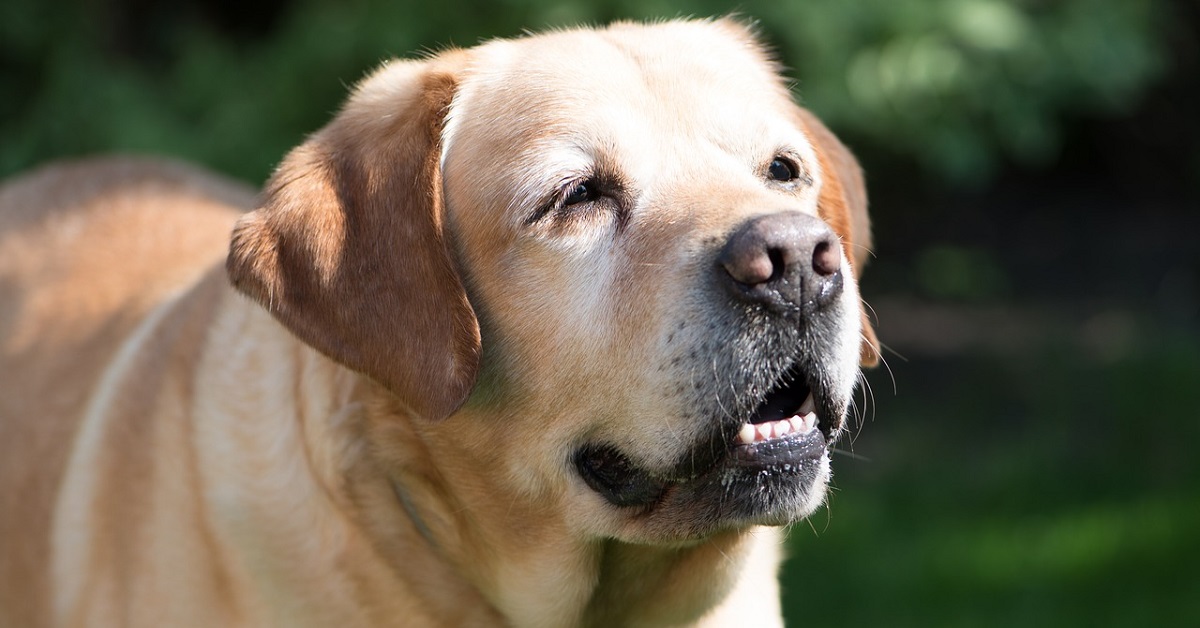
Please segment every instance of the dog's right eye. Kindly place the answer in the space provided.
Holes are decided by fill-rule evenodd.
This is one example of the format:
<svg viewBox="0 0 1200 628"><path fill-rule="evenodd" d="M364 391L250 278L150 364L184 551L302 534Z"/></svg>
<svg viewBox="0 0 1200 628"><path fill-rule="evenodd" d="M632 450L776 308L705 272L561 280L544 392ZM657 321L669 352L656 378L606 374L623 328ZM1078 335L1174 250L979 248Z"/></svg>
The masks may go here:
<svg viewBox="0 0 1200 628"><path fill-rule="evenodd" d="M568 191L562 202L563 206L567 207L581 203L596 200L600 195L599 188L594 181L588 180L576 184Z"/></svg>
<svg viewBox="0 0 1200 628"><path fill-rule="evenodd" d="M616 177L603 173L593 173L578 178L566 179L546 197L538 209L526 220L526 224L533 225L550 216L555 222L562 221L571 222L611 213L619 217L623 215L622 194L622 186Z"/></svg>
<svg viewBox="0 0 1200 628"><path fill-rule="evenodd" d="M770 179L780 182L790 182L798 177L798 171L796 166L788 159L781 157L776 157L771 163L768 168L768 175Z"/></svg>

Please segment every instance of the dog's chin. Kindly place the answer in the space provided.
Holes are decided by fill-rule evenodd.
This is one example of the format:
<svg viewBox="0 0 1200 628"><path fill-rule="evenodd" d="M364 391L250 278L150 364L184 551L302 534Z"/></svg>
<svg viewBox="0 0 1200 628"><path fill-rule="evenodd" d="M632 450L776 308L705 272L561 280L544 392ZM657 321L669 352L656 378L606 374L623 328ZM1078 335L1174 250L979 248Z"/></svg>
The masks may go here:
<svg viewBox="0 0 1200 628"><path fill-rule="evenodd" d="M736 442L711 469L697 477L668 485L659 503L646 522L650 532L661 537L692 538L708 535L725 529L755 525L787 525L811 514L823 503L830 472L827 440L818 428L802 433L793 433L749 444Z"/></svg>

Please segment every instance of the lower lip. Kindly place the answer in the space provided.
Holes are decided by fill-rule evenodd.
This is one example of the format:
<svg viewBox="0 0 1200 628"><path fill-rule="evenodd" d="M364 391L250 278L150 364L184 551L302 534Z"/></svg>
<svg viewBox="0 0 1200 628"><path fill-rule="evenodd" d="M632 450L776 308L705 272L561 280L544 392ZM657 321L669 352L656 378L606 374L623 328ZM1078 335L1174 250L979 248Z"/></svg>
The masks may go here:
<svg viewBox="0 0 1200 628"><path fill-rule="evenodd" d="M758 468L777 468L787 471L789 465L798 469L804 462L818 459L825 455L827 442L819 430L813 429L803 433L794 432L769 440L757 441L751 444L739 444L731 450L731 461L740 466L748 466Z"/></svg>

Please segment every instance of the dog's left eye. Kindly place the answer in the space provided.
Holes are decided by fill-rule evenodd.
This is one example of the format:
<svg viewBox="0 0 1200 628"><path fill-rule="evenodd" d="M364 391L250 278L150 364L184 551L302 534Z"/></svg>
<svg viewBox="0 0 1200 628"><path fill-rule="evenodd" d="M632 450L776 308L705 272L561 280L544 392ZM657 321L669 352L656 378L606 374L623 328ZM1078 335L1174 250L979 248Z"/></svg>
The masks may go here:
<svg viewBox="0 0 1200 628"><path fill-rule="evenodd" d="M798 170L795 164L791 161L782 157L776 157L770 164L768 168L768 175L771 180L782 182L788 182L798 178Z"/></svg>
<svg viewBox="0 0 1200 628"><path fill-rule="evenodd" d="M589 201L593 201L600 197L600 192L599 187L593 180L588 180L576 184L569 189L562 202L563 206L566 207Z"/></svg>

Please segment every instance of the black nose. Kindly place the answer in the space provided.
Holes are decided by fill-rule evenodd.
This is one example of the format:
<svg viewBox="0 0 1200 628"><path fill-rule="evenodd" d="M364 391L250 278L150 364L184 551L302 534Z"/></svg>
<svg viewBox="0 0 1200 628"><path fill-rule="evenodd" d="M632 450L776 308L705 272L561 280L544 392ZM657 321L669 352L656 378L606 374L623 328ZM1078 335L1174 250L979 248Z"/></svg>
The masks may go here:
<svg viewBox="0 0 1200 628"><path fill-rule="evenodd" d="M843 285L840 244L836 235L824 221L810 215L793 212L784 212L764 215L751 219L735 230L717 257L719 278L738 299L782 309L811 311L825 306L841 293Z"/></svg>

